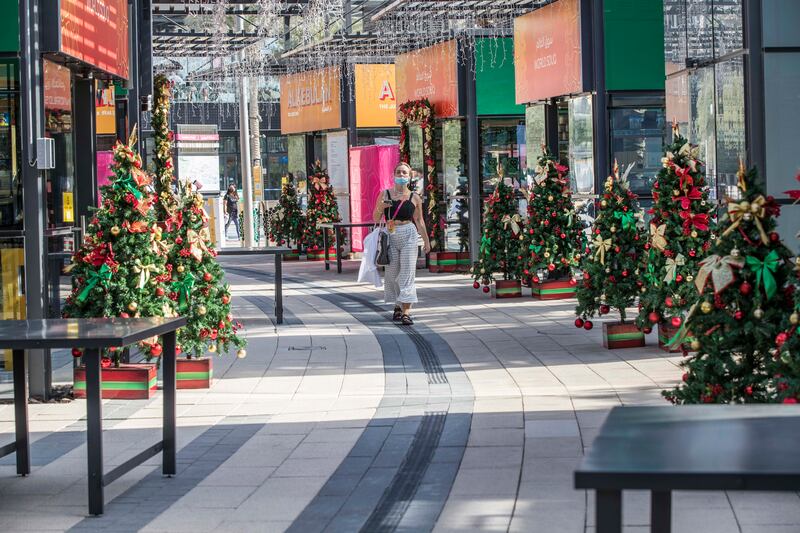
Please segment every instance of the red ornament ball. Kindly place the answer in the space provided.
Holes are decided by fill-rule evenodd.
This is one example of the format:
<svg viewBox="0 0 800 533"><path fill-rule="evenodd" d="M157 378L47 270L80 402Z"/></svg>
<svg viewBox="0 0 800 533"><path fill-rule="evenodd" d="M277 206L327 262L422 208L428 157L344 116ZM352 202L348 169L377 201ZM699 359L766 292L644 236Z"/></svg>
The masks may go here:
<svg viewBox="0 0 800 533"><path fill-rule="evenodd" d="M621 273L623 277L627 277L629 274L630 273L626 270L623 270Z"/></svg>
<svg viewBox="0 0 800 533"><path fill-rule="evenodd" d="M538 276L534 276L532 279L533 282L535 283L539 283L540 281L540 280Z"/></svg>
<svg viewBox="0 0 800 533"><path fill-rule="evenodd" d="M157 343L150 346L150 354L155 357L159 357L162 353L163 350L161 345Z"/></svg>
<svg viewBox="0 0 800 533"><path fill-rule="evenodd" d="M203 280L207 282L208 282L212 281L213 277L211 273L209 272L205 272L203 275Z"/></svg>
<svg viewBox="0 0 800 533"><path fill-rule="evenodd" d="M480 286L479 282L475 281L473 284L473 288L475 289L479 289L480 287Z"/></svg>
<svg viewBox="0 0 800 533"><path fill-rule="evenodd" d="M577 328L581 328L584 327L584 320L581 318L577 318L574 323Z"/></svg>
<svg viewBox="0 0 800 533"><path fill-rule="evenodd" d="M561 239L565 239L566 238L566 234L562 233L561 232L560 237Z"/></svg>
<svg viewBox="0 0 800 533"><path fill-rule="evenodd" d="M769 238L771 242L778 242L780 239L780 237L778 233L776 232L772 232L769 234Z"/></svg>
<svg viewBox="0 0 800 533"><path fill-rule="evenodd" d="M601 314L608 314L610 311L610 306L604 304L600 306L600 310L599 308Z"/></svg>
<svg viewBox="0 0 800 533"><path fill-rule="evenodd" d="M108 357L102 357L101 360L101 367L103 368L107 368L111 367L112 363L111 359Z"/></svg>
<svg viewBox="0 0 800 533"><path fill-rule="evenodd" d="M781 348L785 343L788 339L788 335L786 332L782 332L777 335L775 340L776 346L777 348Z"/></svg>
<svg viewBox="0 0 800 533"><path fill-rule="evenodd" d="M585 280L589 280L591 276L590 275L588 272L584 272L583 277Z"/></svg>
<svg viewBox="0 0 800 533"><path fill-rule="evenodd" d="M649 250L651 247L650 243L646 243L644 246L645 250Z"/></svg>
<svg viewBox="0 0 800 533"><path fill-rule="evenodd" d="M164 296L165 292L163 288L161 287L157 287L155 292L156 296L160 297Z"/></svg>
<svg viewBox="0 0 800 533"><path fill-rule="evenodd" d="M688 373L683 373L682 377L682 381L686 382L688 379Z"/></svg>
<svg viewBox="0 0 800 533"><path fill-rule="evenodd" d="M569 282L571 286L576 286L577 284L577 280L573 279L570 279Z"/></svg>
<svg viewBox="0 0 800 533"><path fill-rule="evenodd" d="M128 318L131 316L126 312L121 312L120 314L120 318Z"/></svg>
<svg viewBox="0 0 800 533"><path fill-rule="evenodd" d="M743 313L741 310L737 310L733 315L735 320L739 321L743 319Z"/></svg>
<svg viewBox="0 0 800 533"><path fill-rule="evenodd" d="M592 321L588 320L586 320L583 326L586 331L590 330L593 328L593 324Z"/></svg>
<svg viewBox="0 0 800 533"><path fill-rule="evenodd" d="M746 281L740 285L739 290L741 294L746 296L747 295L751 294L752 290L752 285L751 285Z"/></svg>
<svg viewBox="0 0 800 533"><path fill-rule="evenodd" d="M797 404L798 402L799 401L795 398L791 397L788 397L784 399L782 403L787 404Z"/></svg>
<svg viewBox="0 0 800 533"><path fill-rule="evenodd" d="M642 330L642 331L644 334L648 334L652 333L652 328L650 327L644 327Z"/></svg>
<svg viewBox="0 0 800 533"><path fill-rule="evenodd" d="M72 348L71 353L73 357L81 357L82 355L82 350L81 350L77 348Z"/></svg>
<svg viewBox="0 0 800 533"><path fill-rule="evenodd" d="M547 269L552 272L553 271L555 270L555 265L551 263L552 264L548 264Z"/></svg>
<svg viewBox="0 0 800 533"><path fill-rule="evenodd" d="M227 295L223 295L221 298L222 303L226 305L230 303L230 297Z"/></svg>
<svg viewBox="0 0 800 533"><path fill-rule="evenodd" d="M681 317L676 317L673 317L670 322L673 327L680 327L682 321Z"/></svg>
<svg viewBox="0 0 800 533"><path fill-rule="evenodd" d="M176 355L182 353L182 349L181 345L176 345L175 350Z"/></svg>
<svg viewBox="0 0 800 533"><path fill-rule="evenodd" d="M751 395L753 394L753 390L752 386L749 386L745 387L745 392L747 395Z"/></svg>
<svg viewBox="0 0 800 533"><path fill-rule="evenodd" d="M683 281L683 276L679 274L677 274L675 279L676 283L679 283Z"/></svg>
<svg viewBox="0 0 800 533"><path fill-rule="evenodd" d="M669 308L673 307L674 303L674 302L671 296L667 296L665 299L665 306Z"/></svg>
<svg viewBox="0 0 800 533"><path fill-rule="evenodd" d="M490 288L488 286L484 286L483 288L483 292L485 293L489 293L490 292Z"/></svg>
<svg viewBox="0 0 800 533"><path fill-rule="evenodd" d="M654 312L649 313L648 318L650 322L654 324L659 322L660 318L660 316L657 312L653 311Z"/></svg>

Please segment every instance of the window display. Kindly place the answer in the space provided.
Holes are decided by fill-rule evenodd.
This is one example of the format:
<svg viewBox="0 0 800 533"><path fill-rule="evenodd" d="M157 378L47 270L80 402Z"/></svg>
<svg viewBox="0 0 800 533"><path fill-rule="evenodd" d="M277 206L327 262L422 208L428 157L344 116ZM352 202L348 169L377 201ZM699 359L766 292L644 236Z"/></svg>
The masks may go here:
<svg viewBox="0 0 800 533"><path fill-rule="evenodd" d="M521 119L481 119L480 128L481 177L483 192L486 196L494 191L494 186L490 181L497 173L498 165L502 165L506 177L518 182L521 176L521 170L527 167L525 148L525 122Z"/></svg>
<svg viewBox="0 0 800 533"><path fill-rule="evenodd" d="M737 173L739 166L739 161L746 158L745 120L744 69L742 57L737 58L715 65L716 92L716 166L717 188L721 196L736 188L737 181Z"/></svg>
<svg viewBox="0 0 800 533"><path fill-rule="evenodd" d="M661 167L662 150L664 143L666 121L664 107L647 107L643 108L623 108L610 110L611 146L611 161L616 160L623 171L632 165L628 176L631 190L639 195L649 195L656 175Z"/></svg>
<svg viewBox="0 0 800 533"><path fill-rule="evenodd" d="M0 62L0 227L6 229L21 228L23 219L22 186L20 171L21 149L17 119L19 102L17 69L16 61Z"/></svg>
<svg viewBox="0 0 800 533"><path fill-rule="evenodd" d="M74 145L72 131L73 122L71 72L66 68L46 60L44 60L44 97L45 119L45 135L53 139L55 146L55 168L47 174L46 190L47 208L47 228L53 228L63 226L70 226L75 222L73 190L75 177L74 162Z"/></svg>
<svg viewBox="0 0 800 533"><path fill-rule="evenodd" d="M546 144L545 105L531 105L526 108L526 143L529 153L527 159L526 170L532 170L536 165L537 158L532 155L540 149L541 145Z"/></svg>
<svg viewBox="0 0 800 533"><path fill-rule="evenodd" d="M592 97L589 95L570 99L568 104L569 128L568 134L569 142L568 163L571 188L577 194L590 194L594 192L594 153Z"/></svg>
<svg viewBox="0 0 800 533"><path fill-rule="evenodd" d="M278 200L281 192L281 179L288 173L288 144L286 136L278 135L261 135L261 141L262 167L265 176L264 191L264 200Z"/></svg>
<svg viewBox="0 0 800 533"><path fill-rule="evenodd" d="M447 220L446 239L446 250L463 251L468 246L469 232L469 187L465 161L466 156L465 147L465 123L460 120L446 120L441 123L442 155L443 165L442 170L445 198L447 206L446 216Z"/></svg>

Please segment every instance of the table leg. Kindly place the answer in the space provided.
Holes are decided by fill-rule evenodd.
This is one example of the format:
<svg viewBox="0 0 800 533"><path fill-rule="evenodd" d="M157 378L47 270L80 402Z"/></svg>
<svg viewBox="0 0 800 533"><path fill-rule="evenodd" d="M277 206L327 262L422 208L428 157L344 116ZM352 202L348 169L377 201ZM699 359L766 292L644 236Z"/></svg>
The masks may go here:
<svg viewBox="0 0 800 533"><path fill-rule="evenodd" d="M102 407L101 402L101 377L100 352L97 348L91 349L86 348L83 358L86 369L87 434L88 480L89 513L93 515L102 515L104 506L103 483Z"/></svg>
<svg viewBox="0 0 800 533"><path fill-rule="evenodd" d="M322 228L323 236L324 258L324 265L326 271L330 269L329 260L329 242L327 230L326 228Z"/></svg>
<svg viewBox="0 0 800 533"><path fill-rule="evenodd" d="M277 324L283 324L283 312L282 289L282 254L275 254L275 311Z"/></svg>
<svg viewBox="0 0 800 533"><path fill-rule="evenodd" d="M596 490L596 521L597 533L621 533L622 529L622 494L620 490Z"/></svg>
<svg viewBox="0 0 800 533"><path fill-rule="evenodd" d="M334 228L335 235L336 253L337 273L340 274L342 273L342 262L340 246L340 241L341 243L340 236L341 228Z"/></svg>
<svg viewBox="0 0 800 533"><path fill-rule="evenodd" d="M176 332L172 331L163 335L163 356L162 360L163 384L163 456L162 474L166 476L172 476L176 474L176 352Z"/></svg>
<svg viewBox="0 0 800 533"><path fill-rule="evenodd" d="M17 471L18 475L25 476L30 473L30 456L29 439L28 412L27 361L25 350L13 350L13 373L14 393Z"/></svg>
<svg viewBox="0 0 800 533"><path fill-rule="evenodd" d="M671 529L671 491L651 491L651 533L670 533Z"/></svg>

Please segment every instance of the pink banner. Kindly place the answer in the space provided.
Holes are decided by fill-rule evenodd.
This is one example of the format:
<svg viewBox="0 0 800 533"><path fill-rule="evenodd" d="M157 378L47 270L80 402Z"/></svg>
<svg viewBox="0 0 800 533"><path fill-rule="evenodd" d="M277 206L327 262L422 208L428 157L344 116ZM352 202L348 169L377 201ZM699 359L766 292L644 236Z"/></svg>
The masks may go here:
<svg viewBox="0 0 800 533"><path fill-rule="evenodd" d="M366 146L350 148L350 189L351 219L353 223L372 223L372 215L379 192L393 186L393 171L399 160L399 151L397 145L384 145L382 146ZM369 228L353 228L351 248L354 252L363 252L363 239L369 233Z"/></svg>
<svg viewBox="0 0 800 533"><path fill-rule="evenodd" d="M96 153L97 169L98 205L98 207L102 200L100 191L100 187L110 184L110 178L114 175L109 166L112 165L114 156L112 151L99 151Z"/></svg>

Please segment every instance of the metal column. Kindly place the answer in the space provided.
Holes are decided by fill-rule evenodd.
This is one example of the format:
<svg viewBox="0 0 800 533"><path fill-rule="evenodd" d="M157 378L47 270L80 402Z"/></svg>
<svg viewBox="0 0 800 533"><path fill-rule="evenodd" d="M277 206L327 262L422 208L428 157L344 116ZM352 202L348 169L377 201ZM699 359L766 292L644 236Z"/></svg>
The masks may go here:
<svg viewBox="0 0 800 533"><path fill-rule="evenodd" d="M478 259L482 231L481 218L481 188L479 141L479 126L477 112L477 98L474 72L475 67L474 49L471 44L463 48L464 54L463 68L466 72L462 79L465 87L466 105L465 111L466 123L467 153L467 161L469 192L469 222L470 260L474 264Z"/></svg>
<svg viewBox="0 0 800 533"><path fill-rule="evenodd" d="M593 113L594 121L594 156L595 184L596 190L600 190L610 169L609 158L609 126L605 71L604 38L604 0L592 0L591 5L591 11L586 18L591 18L592 52L592 73L594 84Z"/></svg>
<svg viewBox="0 0 800 533"><path fill-rule="evenodd" d="M42 64L39 49L39 34L41 6L39 0L19 0L20 40L20 133L22 153L21 172L24 193L25 265L26 315L28 319L45 319L45 284L46 241L44 236L45 208L44 173L37 168L36 139L43 136L44 124L42 90ZM45 350L28 350L30 394L45 397L49 392L50 377L46 363L48 355Z"/></svg>
<svg viewBox="0 0 800 533"><path fill-rule="evenodd" d="M75 117L76 122L74 130L75 147L81 147L75 151L76 201L78 220L84 217L89 220L93 217L89 207L96 207L98 202L96 184L97 180L96 171L96 144L95 81L93 76L89 74L83 77L76 77L74 85Z"/></svg>
<svg viewBox="0 0 800 533"><path fill-rule="evenodd" d="M764 64L762 14L762 0L746 0L743 4L744 36L747 53L744 58L745 76L745 96L746 146L748 157L748 165L758 167L760 179L764 180L769 170L766 166L764 78Z"/></svg>

